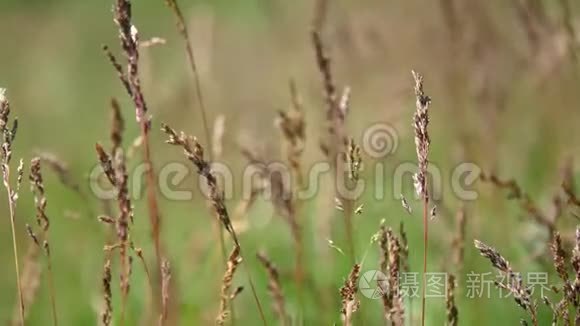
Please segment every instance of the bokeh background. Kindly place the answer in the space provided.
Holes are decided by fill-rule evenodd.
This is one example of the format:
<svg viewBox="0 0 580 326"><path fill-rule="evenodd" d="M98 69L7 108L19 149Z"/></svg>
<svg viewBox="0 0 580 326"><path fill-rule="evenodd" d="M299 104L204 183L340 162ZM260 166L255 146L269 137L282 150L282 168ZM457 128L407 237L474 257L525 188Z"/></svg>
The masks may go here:
<svg viewBox="0 0 580 326"><path fill-rule="evenodd" d="M445 182L437 218L431 222L430 271L450 269L450 244L455 232L455 213L464 206L467 213L466 256L457 296L461 325L515 324L527 315L509 298L466 298L466 273L493 271L471 245L474 237L496 246L521 272L549 272L550 283L559 284L548 255L542 253L548 238L547 230L537 224L500 190L479 182L470 188L480 192L477 201L463 202L448 188L451 169L462 162L472 162L507 179L514 178L547 213L562 181L562 167L577 159L580 115L579 53L580 7L576 1L476 1L386 1L366 0L362 1L332 1L324 36L339 86L351 86L353 100L347 121L349 133L359 143L366 128L380 121L395 127L399 143L397 151L380 159L362 156L366 164L382 163L385 167L386 200L375 200L370 192L359 199L366 209L354 220L359 258L382 219L395 229L403 220L408 231L411 269L419 271L422 257L422 225L410 178L403 191L416 212L409 217L402 208L397 194L392 194L392 172L400 163L416 161L411 123L414 107L412 68L425 75L425 90L433 99L431 114L432 162L443 170ZM52 152L65 162L86 198L62 185L56 175L45 169L58 312L62 325L95 324L101 307L102 248L110 232L95 219L104 207L89 189L89 175L97 163L94 142L109 142L110 97L119 98L127 123L126 146L139 134L132 105L100 47L106 43L119 54L116 28L112 20L111 1L33 0L1 0L0 5L0 86L5 88L20 126L13 157L29 161L36 152ZM278 111L290 107L288 80L294 79L304 100L307 128L305 167L324 160L318 146L324 125L325 104L309 33L314 5L311 1L254 0L229 1L181 1L195 52L211 125L219 115L225 115L223 162L239 173L247 163L240 151L244 146L259 149L268 159L282 159L281 135L274 122ZM351 268L348 260L327 246L327 238L344 247L341 214L334 209L331 188L325 187L316 198L305 203L301 212L305 225L308 265L313 285L308 297L300 303L291 283L292 241L287 225L266 200L257 200L242 221L241 240L248 254L233 284L247 287L235 301L237 324L252 325L260 322L245 276L248 271L254 279L269 321L275 322L268 295L266 274L253 255L264 249L280 269L289 312L299 324L311 325L339 323L340 298L338 290ZM141 79L153 119L151 141L156 167L171 162L186 162L180 150L166 146L159 127L162 120L203 140L203 129L192 78L173 16L162 0L134 1L134 20L142 39L161 36L167 44L141 49ZM213 324L218 308L220 284L223 270L212 218L199 192L191 202L162 199L163 241L173 268L174 291L172 324L178 325ZM1 200L0 239L0 320L11 322L17 297L6 200ZM131 325L146 324L149 301L144 271L135 263L127 321ZM25 232L25 223L34 223L34 202L26 185L22 188L17 210L17 236L22 256L31 243ZM150 264L154 261L145 200L135 200L134 242L143 249ZM50 315L47 283L42 277L34 304L28 307L28 325L45 325ZM381 324L381 302L361 297L360 324ZM444 299L428 299L427 324L440 326L445 320ZM571 235L577 222L573 208L563 211L558 228L565 235ZM378 252L375 244L369 251L362 271L378 268ZM415 324L420 312L419 299L406 303ZM177 189L194 189L197 177L193 171ZM551 319L551 312L540 306L542 324ZM118 275L114 273L115 303L119 307ZM362 173L371 185L375 181L372 168ZM240 197L227 200L233 211ZM139 165L139 154L130 163Z"/></svg>

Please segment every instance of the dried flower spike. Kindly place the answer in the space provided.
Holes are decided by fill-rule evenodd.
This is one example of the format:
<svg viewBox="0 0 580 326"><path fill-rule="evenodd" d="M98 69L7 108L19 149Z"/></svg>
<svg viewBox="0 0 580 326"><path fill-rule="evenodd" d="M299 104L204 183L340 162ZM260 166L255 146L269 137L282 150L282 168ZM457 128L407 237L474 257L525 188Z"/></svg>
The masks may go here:
<svg viewBox="0 0 580 326"><path fill-rule="evenodd" d="M282 290L279 273L277 268L265 254L266 253L258 253L257 256L259 260L267 271L269 283L268 284L268 289L273 300L273 305L275 313L281 325L290 325L288 317L285 306L285 299Z"/></svg>
<svg viewBox="0 0 580 326"><path fill-rule="evenodd" d="M341 317L343 321L343 325L347 326L352 325L352 317L353 313L357 311L359 307L360 303L356 296L358 289L358 281L361 269L361 265L357 263L358 264L353 265L352 269L347 279L344 284L340 289L340 292L342 299Z"/></svg>
<svg viewBox="0 0 580 326"><path fill-rule="evenodd" d="M216 320L216 324L223 325L229 316L228 305L230 301L231 294L230 291L232 284L234 275L239 265L242 261L242 257L240 255L240 246L235 246L231 253L227 262L227 267L222 280L221 294L220 307L217 319Z"/></svg>

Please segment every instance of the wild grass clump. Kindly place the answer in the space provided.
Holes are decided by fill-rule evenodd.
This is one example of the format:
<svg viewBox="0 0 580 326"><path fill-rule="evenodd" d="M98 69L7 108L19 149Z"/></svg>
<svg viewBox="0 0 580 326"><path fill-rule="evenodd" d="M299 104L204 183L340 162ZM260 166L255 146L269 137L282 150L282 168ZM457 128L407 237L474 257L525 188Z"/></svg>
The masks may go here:
<svg viewBox="0 0 580 326"><path fill-rule="evenodd" d="M19 217L15 210L24 173L24 160L12 165L12 148L18 128L17 119L10 120L10 105L4 91L0 89L0 166L7 195L16 280L17 298L11 325L25 325L28 315L40 321L40 313L32 309L44 295L49 295L52 324L78 322L74 308L63 306L52 268L75 274L57 263L55 254L68 253L55 245L54 223L63 223L53 205L51 190L45 189L44 168L48 168L68 191L84 202L93 228L96 218L106 226L98 242L105 245L103 252L88 253L86 257L99 257L99 266L88 264L94 287L99 286L97 321L102 326L134 324L169 326L193 323L180 317L193 311L198 323L268 325L261 303L268 301L273 321L283 326L340 323L347 326L380 323L398 326L444 322L451 326L472 322L462 307L481 304L464 301L462 283L466 264L478 250L505 279L494 284L510 294L534 326L544 322L549 308L553 324L580 324L580 226L573 233L570 226L580 202L575 186L573 163L567 166L563 180L546 200L553 210L545 210L540 197L526 190L514 179L504 179L493 173L482 173L479 180L507 192L543 234L541 253L533 253L531 261L549 257L561 284L550 284L550 293L541 297L534 296L529 283L498 250L476 239L470 251L465 245L472 232L486 228L471 227L471 204L434 196L439 193L430 171L443 155L431 146L432 131L431 118L445 114L431 110L432 98L425 93L424 76L413 70L404 89L414 102L401 115L413 125L397 132L397 138L411 132L413 154L407 150L397 153L397 173L409 154L416 156L417 168L412 177L417 202L401 197L400 216L388 216L386 199L375 205L349 191L366 181L367 186L380 186L393 181L386 177L369 182L364 178L391 163L391 157L372 157L381 165L370 166L364 142L360 142L350 120L364 114L353 109L369 105L369 87L352 87L342 82L351 64L372 58L371 51L382 42L360 17L333 25L329 23L331 1L317 0L309 30L312 72L318 75L318 84L300 81L300 93L294 80L289 85L289 108L268 112L267 122L275 118L280 154L274 158L244 148L241 155L258 170L258 182L252 182L249 196L240 199L236 210L228 210L228 199L215 164L236 154L225 134L239 128L236 118L251 119L260 128L263 121L243 105L226 128L225 116L207 108L186 15L176 0L164 0L176 20L177 29L193 78L193 89L202 129L193 131L201 140L162 123L162 135L153 127L152 111L164 115L174 101L164 99L166 90L156 77L149 79L161 101L147 101L142 82L143 72L157 72L142 66L141 51L156 44L171 44L171 38L149 38L142 42L133 18L133 3L129 0L115 0L112 12L120 49L103 45L103 51L131 104L137 125L128 125L120 101L112 98L110 129L106 141L94 144L102 180L112 189L114 199L99 198L104 207L98 208L65 160L47 151L37 151L30 163L30 178L36 224L25 226L31 242L23 257L19 256ZM440 3L452 44L448 81L452 106L471 101L494 111L483 113L493 135L484 134L497 146L500 109L513 100L508 96L516 87L495 76L499 39L483 5L467 11L461 2L448 0ZM154 162L164 160L163 136L166 143L181 150L197 174L219 237L198 247L206 262L198 265L190 255L175 257L187 249L181 237L163 238L175 233L162 233L161 202L178 207L162 188ZM564 1L557 5L562 15L558 25L538 1L519 1L512 7L530 49L509 49L515 52L525 52L520 65L548 71L558 67L563 56L574 57L578 41L570 4ZM320 198L325 207L301 198L318 167L309 163L323 163L333 181L332 197ZM280 221L272 220L261 230L252 230L251 214L281 216L291 241L290 251L271 243ZM446 273L439 301L427 301L427 276L434 253ZM142 220L135 167L144 167L145 200L151 243L141 243ZM369 270L380 276L372 282L377 300L366 300L359 292ZM310 129L318 130L320 157L325 162L309 162ZM402 277L419 270L421 288L405 290ZM384 218L362 255L359 246L378 216ZM257 198L270 190L272 210L262 209ZM319 124L308 115L316 109L316 88L322 93L317 100L323 116ZM223 266L216 275L212 258L219 244ZM269 165L279 157L289 168L287 176ZM413 295L421 291L421 312L413 313ZM463 161L472 139L459 137ZM244 286L250 287L255 313L250 314ZM81 239L61 244L86 248L84 234L77 234ZM348 19L356 5L348 4L338 14ZM154 268L148 267L148 250L154 251ZM217 280L214 289L203 287L213 275ZM135 257L143 268L144 276L133 268ZM438 45L433 57L443 56L445 46ZM449 120L435 126L459 125L462 121ZM195 276L184 273L183 266L195 267ZM262 245L277 256L254 251ZM372 119L386 116L375 106ZM424 65L429 76L440 68ZM135 150L142 154L140 163L132 160ZM207 118L216 118L211 134ZM238 172L236 163L230 165L233 176ZM264 100L262 94L242 94ZM522 246L515 236L511 239L520 250ZM436 87L439 77L428 77ZM46 294L41 283L46 272ZM449 147L441 145L439 151L450 152ZM137 320L133 313L147 311ZM421 220L417 220L413 212L421 211ZM264 270L252 270L254 262ZM142 277L148 284L135 283ZM152 110L154 103L164 110ZM373 47L363 46L372 39ZM214 35L221 36L221 25ZM337 49L350 51L339 55ZM233 248L227 256L226 245ZM201 213L192 211L192 219ZM188 293L194 285L196 293Z"/></svg>

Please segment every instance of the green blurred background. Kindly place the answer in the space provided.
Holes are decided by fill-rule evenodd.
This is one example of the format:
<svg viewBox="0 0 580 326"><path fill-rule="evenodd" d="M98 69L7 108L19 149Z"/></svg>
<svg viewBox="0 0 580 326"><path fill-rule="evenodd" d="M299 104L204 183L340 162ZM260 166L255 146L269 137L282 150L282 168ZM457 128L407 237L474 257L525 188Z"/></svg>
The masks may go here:
<svg viewBox="0 0 580 326"><path fill-rule="evenodd" d="M580 27L578 3L571 1L569 11L563 10L565 1L530 1L544 7L526 21L526 1L388 1L368 0L360 1L331 1L325 40L339 85L352 87L352 106L347 120L349 133L359 142L366 127L384 121L397 128L399 145L395 154L379 159L363 156L366 165L384 164L387 199L377 201L369 191L360 200L366 210L354 220L359 259L382 218L395 229L403 220L409 233L411 270L421 269L422 239L419 201L411 201L415 214L407 217L392 189L392 172L400 163L416 161L411 123L414 109L411 68L424 74L426 91L433 98L431 126L432 149L431 161L443 171L445 183L438 216L431 225L430 271L449 270L450 243L455 231L454 213L464 205L467 210L466 259L457 294L461 325L515 324L526 315L511 299L466 298L465 273L492 271L471 245L474 237L496 246L512 263L515 269L524 272L550 271L550 284L558 282L548 259L533 256L544 247L549 234L490 184L475 184L479 199L463 204L448 188L452 168L463 162L473 162L506 178L515 178L546 211L561 182L561 167L579 152L580 88L577 59L578 38L566 26ZM96 324L101 307L102 248L109 232L96 219L103 205L90 194L88 175L97 163L94 142L109 142L109 99L116 96L121 102L127 123L125 145L139 135L132 105L100 47L106 43L119 54L117 31L112 19L111 1L0 1L0 86L5 88L20 125L13 156L28 162L36 151L50 151L68 163L72 175L89 199L89 205L45 168L58 311L61 325ZM261 147L269 158L282 159L280 134L274 123L278 110L289 107L288 80L293 77L305 102L307 130L304 166L325 160L318 148L325 112L322 89L309 35L313 6L312 1L283 1L279 0L197 1L181 1L195 49L210 122L222 114L226 116L223 161L238 174L245 165L240 146ZM348 260L326 246L328 238L345 248L340 212L335 212L329 187L300 210L305 223L308 265L314 286L303 303L299 302L289 276L293 268L292 241L288 226L263 199L250 209L241 239L247 256L233 284L247 287L234 303L238 325L257 325L259 318L247 282L246 272L252 274L269 321L275 322L268 295L266 274L253 255L263 248L281 270L288 311L299 324L324 326L339 322L340 297L338 290L351 269ZM164 145L165 136L157 128L162 121L203 139L203 128L182 41L176 31L174 18L162 0L134 1L134 21L142 38L163 37L167 44L141 50L141 79L153 119L151 141L155 165L185 161L180 150ZM223 269L211 217L197 192L193 201L162 200L163 241L173 268L173 325L213 324L217 311ZM0 202L5 218L0 219L0 261L5 262L0 277L0 320L11 321L17 299L6 200ZM146 324L149 302L143 269L135 262L127 321L131 325ZM34 202L27 186L22 188L16 215L18 242L22 256L30 244L24 225L34 221ZM145 200L134 200L136 221L132 235L136 245L143 247L150 265L154 263ZM45 325L50 317L48 290L43 277L34 304L28 308L28 325ZM360 325L380 325L382 302L361 297ZM444 299L428 299L428 325L441 325L445 319ZM575 212L566 208L558 226L564 235L573 233ZM378 268L378 251L373 244L362 271ZM420 309L418 299L407 303L415 325ZM119 317L118 274L114 274L115 314ZM178 189L194 189L194 170ZM548 308L539 307L543 324L552 318ZM409 178L404 193L412 199L412 184ZM373 182L373 168L363 172L369 183ZM236 196L227 202L232 211L240 198Z"/></svg>

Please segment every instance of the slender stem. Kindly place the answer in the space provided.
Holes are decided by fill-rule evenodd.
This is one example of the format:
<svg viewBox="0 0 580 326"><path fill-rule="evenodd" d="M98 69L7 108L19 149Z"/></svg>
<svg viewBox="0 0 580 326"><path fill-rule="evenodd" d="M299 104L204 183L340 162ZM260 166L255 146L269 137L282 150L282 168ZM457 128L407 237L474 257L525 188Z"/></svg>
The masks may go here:
<svg viewBox="0 0 580 326"><path fill-rule="evenodd" d="M161 255L161 246L160 235L161 223L159 209L156 194L156 177L151 157L151 153L149 139L149 132L146 120L141 121L141 133L143 141L143 158L146 167L147 195L147 200L148 204L150 221L152 228L152 236L154 243L157 271L156 275L161 275L161 266L162 262ZM159 278L159 284L155 281L155 290L160 289L161 276ZM162 306L161 300L158 307Z"/></svg>
<svg viewBox="0 0 580 326"><path fill-rule="evenodd" d="M257 295L257 292L248 267L246 262L246 270L248 279L253 297L259 311L259 313L264 325L267 325L267 323L261 303ZM244 257L243 252L241 247L236 233L234 229L232 227L231 235L234 242L239 248L241 257ZM232 307L230 302L230 304L230 310ZM232 314L232 320L234 316Z"/></svg>
<svg viewBox="0 0 580 326"><path fill-rule="evenodd" d="M21 282L19 266L18 253L17 243L16 239L15 222L14 203L12 197L12 189L8 183L9 177L9 171L6 165L5 178L4 182L8 193L9 209L11 225L12 238L13 246L13 250L17 282L19 301L19 309L20 313L21 325L24 325L25 318L24 317L24 302L23 298Z"/></svg>
<svg viewBox="0 0 580 326"><path fill-rule="evenodd" d="M149 269L143 257L140 257L146 276L149 288L150 295L152 300L153 300L153 285L152 280Z"/></svg>
<svg viewBox="0 0 580 326"><path fill-rule="evenodd" d="M56 326L58 325L57 315L56 304L56 295L54 283L54 278L52 268L52 264L50 254L47 253L47 262L48 276L47 274L50 291L51 308L52 310L53 324Z"/></svg>
<svg viewBox="0 0 580 326"><path fill-rule="evenodd" d="M344 200L344 215L345 229L349 254L349 259L350 257L351 264L355 264L356 260L355 255L355 249L353 236L352 217L352 213L354 205L351 200Z"/></svg>
<svg viewBox="0 0 580 326"><path fill-rule="evenodd" d="M127 267L128 263L126 259L127 253L126 245L124 242L120 244L120 254L119 256L121 268L121 273L122 283L129 282L128 278ZM126 285L122 284L121 289L121 314L120 325L123 326L125 323L125 316L127 301L127 297L128 295Z"/></svg>
<svg viewBox="0 0 580 326"><path fill-rule="evenodd" d="M209 149L208 153L209 161L213 162L212 153L212 138L211 138L208 124L207 113L201 85L201 80L198 71L194 52L183 14L176 0L167 0L166 2L174 14L177 20L177 27L183 39L189 65L193 75L195 86L195 90L199 106L199 110L201 115L205 138ZM223 266L226 266L227 262L227 255L223 231L218 220L218 233ZM233 306L233 302L230 302L230 308L232 316L232 324L235 319L235 315Z"/></svg>
<svg viewBox="0 0 580 326"><path fill-rule="evenodd" d="M423 219L424 231L423 235L424 245L423 266L422 285L422 304L421 321L422 321L421 325L424 326L425 324L426 302L426 278L427 268L428 246L428 198L425 194L423 197Z"/></svg>
<svg viewBox="0 0 580 326"><path fill-rule="evenodd" d="M258 298L254 283L252 279L248 268L246 268L248 277L248 281L250 285L254 299L257 305L259 312L261 318L264 325L267 326L267 323L259 298Z"/></svg>

